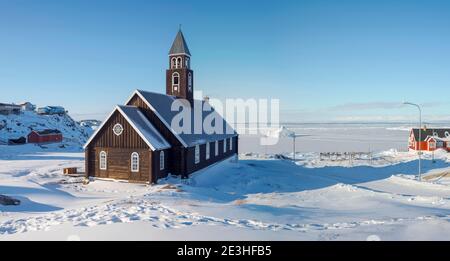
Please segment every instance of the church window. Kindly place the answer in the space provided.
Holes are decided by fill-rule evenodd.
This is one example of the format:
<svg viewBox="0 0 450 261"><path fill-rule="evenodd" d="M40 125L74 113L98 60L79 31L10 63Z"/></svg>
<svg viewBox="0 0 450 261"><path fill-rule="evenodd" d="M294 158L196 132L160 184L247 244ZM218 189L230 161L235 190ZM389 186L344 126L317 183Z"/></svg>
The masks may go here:
<svg viewBox="0 0 450 261"><path fill-rule="evenodd" d="M164 151L161 151L160 154L160 170L164 170L165 166L165 155Z"/></svg>
<svg viewBox="0 0 450 261"><path fill-rule="evenodd" d="M177 60L176 62L176 57L172 57L171 60L171 69L175 69L176 67Z"/></svg>
<svg viewBox="0 0 450 261"><path fill-rule="evenodd" d="M99 157L100 158L99 163L100 161L99 166L100 170L106 170L107 168L107 153L105 151L101 151Z"/></svg>
<svg viewBox="0 0 450 261"><path fill-rule="evenodd" d="M139 154L137 152L133 152L131 155L131 171L134 172L139 172Z"/></svg>
<svg viewBox="0 0 450 261"><path fill-rule="evenodd" d="M210 157L210 144L208 141L206 144L206 149L205 158L207 161Z"/></svg>
<svg viewBox="0 0 450 261"><path fill-rule="evenodd" d="M195 164L198 164L200 161L200 150L199 145L196 145L195 148Z"/></svg>
<svg viewBox="0 0 450 261"><path fill-rule="evenodd" d="M123 132L123 126L120 124L118 123L114 125L113 130L113 131L116 136L120 136Z"/></svg>
<svg viewBox="0 0 450 261"><path fill-rule="evenodd" d="M180 79L179 73L175 72L174 74L173 72L172 79L172 87L173 91L178 91L179 81L180 80L179 77Z"/></svg>

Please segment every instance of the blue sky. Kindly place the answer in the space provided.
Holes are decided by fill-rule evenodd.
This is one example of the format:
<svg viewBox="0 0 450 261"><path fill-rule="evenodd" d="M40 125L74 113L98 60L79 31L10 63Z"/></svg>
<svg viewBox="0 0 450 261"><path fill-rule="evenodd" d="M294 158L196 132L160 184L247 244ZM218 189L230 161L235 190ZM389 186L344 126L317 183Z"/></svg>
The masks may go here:
<svg viewBox="0 0 450 261"><path fill-rule="evenodd" d="M195 88L214 98L280 98L282 119L309 122L338 121L395 121L415 119L415 109L398 106L404 99L423 104L426 120L450 120L450 1L320 1L232 1L140 1L94 0L55 1L43 0L0 0L0 102L17 102L29 100L40 105L64 105L75 118L102 118L117 104L124 103L134 89L163 92L165 88L165 72L168 63L167 52L181 23L192 55L192 66L195 72Z"/></svg>

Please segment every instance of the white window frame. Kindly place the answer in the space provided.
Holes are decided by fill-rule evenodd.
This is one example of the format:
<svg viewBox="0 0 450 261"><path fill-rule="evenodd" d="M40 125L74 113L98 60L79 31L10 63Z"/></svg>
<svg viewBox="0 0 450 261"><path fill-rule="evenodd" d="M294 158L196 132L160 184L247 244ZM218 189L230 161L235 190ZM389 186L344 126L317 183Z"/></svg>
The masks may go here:
<svg viewBox="0 0 450 261"><path fill-rule="evenodd" d="M219 154L219 143L216 139L215 144L215 156L217 157Z"/></svg>
<svg viewBox="0 0 450 261"><path fill-rule="evenodd" d="M165 153L164 151L160 151L160 170L164 170L165 166Z"/></svg>
<svg viewBox="0 0 450 261"><path fill-rule="evenodd" d="M180 78L180 74L178 72L174 72L172 75L172 92L179 92ZM176 85L175 82L175 77L179 78L178 79L178 83Z"/></svg>
<svg viewBox="0 0 450 261"><path fill-rule="evenodd" d="M120 136L122 134L124 130L123 126L119 123L116 123L113 127L113 132L116 136ZM116 128L120 128L120 131L118 132L116 132Z"/></svg>
<svg viewBox="0 0 450 261"><path fill-rule="evenodd" d="M206 148L205 159L208 160L210 159L210 144L208 141L206 144Z"/></svg>
<svg viewBox="0 0 450 261"><path fill-rule="evenodd" d="M200 149L199 145L196 145L194 151L194 160L195 164L198 164L200 161Z"/></svg>
<svg viewBox="0 0 450 261"><path fill-rule="evenodd" d="M176 62L177 60L176 65L177 65L176 68L182 68L182 57L177 57Z"/></svg>
<svg viewBox="0 0 450 261"><path fill-rule="evenodd" d="M230 143L229 148L231 152L233 148L233 146L232 137L230 137L229 140L229 145Z"/></svg>
<svg viewBox="0 0 450 261"><path fill-rule="evenodd" d="M436 149L436 142L432 141L429 141L428 143L429 149Z"/></svg>
<svg viewBox="0 0 450 261"><path fill-rule="evenodd" d="M227 149L226 151L227 143L227 139L224 139L223 142L223 152L226 153Z"/></svg>
<svg viewBox="0 0 450 261"><path fill-rule="evenodd" d="M175 69L176 67L176 57L172 57L171 60L171 69Z"/></svg>
<svg viewBox="0 0 450 261"><path fill-rule="evenodd" d="M139 172L139 165L140 157L138 153L137 152L133 152L131 155L131 172ZM137 159L137 162L134 161Z"/></svg>
<svg viewBox="0 0 450 261"><path fill-rule="evenodd" d="M107 153L105 151L101 151L99 154L99 169L102 170L107 170Z"/></svg>

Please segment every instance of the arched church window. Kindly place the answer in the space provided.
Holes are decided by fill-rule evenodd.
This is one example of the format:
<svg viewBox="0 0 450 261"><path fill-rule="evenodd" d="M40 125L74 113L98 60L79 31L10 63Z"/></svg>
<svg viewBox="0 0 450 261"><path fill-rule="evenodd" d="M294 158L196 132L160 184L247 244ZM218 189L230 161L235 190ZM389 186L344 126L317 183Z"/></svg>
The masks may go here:
<svg viewBox="0 0 450 261"><path fill-rule="evenodd" d="M182 68L182 59L183 58L179 57L177 59L177 68Z"/></svg>
<svg viewBox="0 0 450 261"><path fill-rule="evenodd" d="M171 60L171 69L172 69L176 68L177 64L176 66L177 60L176 62L176 57L172 57Z"/></svg>
<svg viewBox="0 0 450 261"><path fill-rule="evenodd" d="M107 153L105 151L101 151L99 155L100 160L98 161L100 162L99 165L100 170L106 170L107 168Z"/></svg>
<svg viewBox="0 0 450 261"><path fill-rule="evenodd" d="M172 75L172 87L173 91L178 91L179 82L180 78L179 80L180 77L178 72L174 72Z"/></svg>
<svg viewBox="0 0 450 261"><path fill-rule="evenodd" d="M134 172L139 172L139 154L137 152L133 152L131 155L131 171Z"/></svg>

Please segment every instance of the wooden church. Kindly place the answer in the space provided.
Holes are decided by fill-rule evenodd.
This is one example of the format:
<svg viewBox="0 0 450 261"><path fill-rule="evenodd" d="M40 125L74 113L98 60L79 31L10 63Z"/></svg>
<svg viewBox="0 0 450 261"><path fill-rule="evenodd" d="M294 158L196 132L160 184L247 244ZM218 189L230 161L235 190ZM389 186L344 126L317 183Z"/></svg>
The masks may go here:
<svg viewBox="0 0 450 261"><path fill-rule="evenodd" d="M214 113L214 125L222 126L223 130L208 135L202 127L201 132L194 132L194 123L191 124L192 132L188 133L175 131L171 126L172 121L179 112L171 109L173 102L177 101L189 106L203 106L208 101L200 100L194 100L194 90L193 71L191 67L191 55L181 29L177 34L169 53L169 68L166 73L166 94L157 93L140 90L136 90L124 105L118 105L85 144L85 170L88 177L108 178L126 180L134 182L143 182L156 183L159 178L166 177L169 173L186 177L191 173L238 154L238 135L234 130L230 133L226 128L230 128L226 121L213 109L200 112L202 120ZM194 122L194 109L192 109L190 118Z"/></svg>

